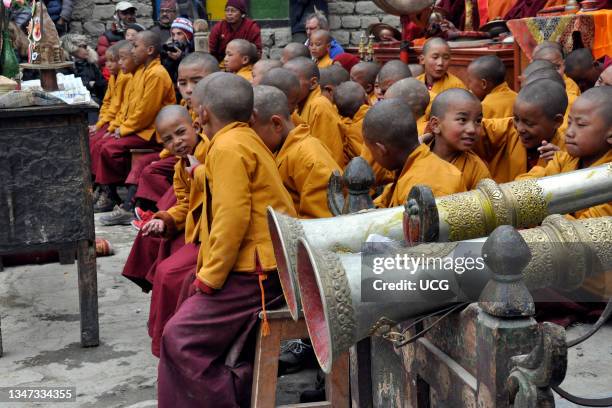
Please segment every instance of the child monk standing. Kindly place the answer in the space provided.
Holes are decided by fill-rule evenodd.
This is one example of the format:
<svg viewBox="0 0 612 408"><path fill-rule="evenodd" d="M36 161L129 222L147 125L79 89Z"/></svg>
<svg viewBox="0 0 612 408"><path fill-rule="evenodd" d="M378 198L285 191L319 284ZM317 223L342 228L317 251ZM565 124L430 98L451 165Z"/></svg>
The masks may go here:
<svg viewBox="0 0 612 408"><path fill-rule="evenodd" d="M493 55L479 57L468 66L468 80L467 84L469 89L482 103L482 112L484 118L502 118L511 117L513 113L513 106L517 94L508 85L505 79L506 73L506 68L501 59Z"/></svg>
<svg viewBox="0 0 612 408"><path fill-rule="evenodd" d="M398 99L388 99L380 102L370 109L366 115L363 126L364 141L377 163L388 170L395 172L395 179L374 202L377 207L392 207L404 204L412 187L418 184L424 184L431 188L435 196L442 196L465 191L465 187L461 173L457 168L432 153L426 144L419 144L416 126L416 122L408 104Z"/></svg>
<svg viewBox="0 0 612 408"><path fill-rule="evenodd" d="M327 195L327 189L330 177L334 170L342 171L319 140L311 136L307 125L294 126L291 121L288 101L286 95L280 90L271 86L260 85L254 88L254 107L252 127L262 139L266 145L275 155L275 160L283 182L291 197L299 218L320 218L333 216L328 208ZM299 83L296 77L294 87L299 89Z"/></svg>
<svg viewBox="0 0 612 408"><path fill-rule="evenodd" d="M196 182L204 194L199 236L201 244L193 295L184 301L175 314L167 323L163 333L158 378L158 407L193 407L248 406L252 361L244 359L250 354L245 348L255 326L263 304L278 305L282 302L282 292L276 272L276 263L266 220L266 207L270 206L295 217L292 199L284 187L272 155L263 142L247 124L253 110L253 90L247 80L231 74L217 73L201 87L196 87L196 97L200 100L199 115L204 130L211 140L204 164L195 169Z"/></svg>
<svg viewBox="0 0 612 408"><path fill-rule="evenodd" d="M447 42L441 38L437 37L432 37L423 45L422 53L419 57L419 62L423 67L425 72L416 78L425 83L429 90L437 94L447 89L454 88L466 88L465 84L459 78L448 72L451 58L451 53L450 48Z"/></svg>

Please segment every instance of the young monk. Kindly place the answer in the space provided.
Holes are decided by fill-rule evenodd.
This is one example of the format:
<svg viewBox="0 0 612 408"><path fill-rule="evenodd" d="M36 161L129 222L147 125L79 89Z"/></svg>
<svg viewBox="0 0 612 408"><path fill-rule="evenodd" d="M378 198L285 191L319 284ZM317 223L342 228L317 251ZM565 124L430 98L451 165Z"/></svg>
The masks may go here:
<svg viewBox="0 0 612 408"><path fill-rule="evenodd" d="M321 91L321 95L327 98L331 102L333 103L333 96L335 88L341 84L341 83L349 81L350 77L348 72L340 66L336 65L333 65L326 68L320 69L320 75L319 84Z"/></svg>
<svg viewBox="0 0 612 408"><path fill-rule="evenodd" d="M441 158L457 167L461 172L467 190L473 190L482 179L491 177L487 165L471 150L479 139L482 129L482 110L480 102L476 96L466 90L458 88L451 88L438 95L433 101L429 123L434 139L430 145L431 151Z"/></svg>
<svg viewBox="0 0 612 408"><path fill-rule="evenodd" d="M341 84L337 87L334 93L334 102L341 117L341 127L343 135L344 145L344 162L347 163L353 158L360 155L363 147L362 124L369 107L367 96L362 86L355 82L349 81Z"/></svg>
<svg viewBox="0 0 612 408"><path fill-rule="evenodd" d="M437 94L449 88L461 88L466 89L465 85L459 78L448 72L451 58L451 53L450 48L447 42L441 38L437 37L432 37L424 44L421 55L419 55L419 63L422 65L425 72L416 78L425 83L429 90Z"/></svg>
<svg viewBox="0 0 612 408"><path fill-rule="evenodd" d="M368 95L368 100L370 105L374 105L378 100L375 90L375 86L376 78L380 70L380 66L373 62L360 62L353 67L350 72L350 80L356 82L362 86Z"/></svg>
<svg viewBox="0 0 612 408"><path fill-rule="evenodd" d="M422 65L418 64L408 64L408 66L411 71L413 76L416 77L420 76L420 75L424 74L424 69Z"/></svg>
<svg viewBox="0 0 612 408"><path fill-rule="evenodd" d="M310 58L310 51L308 47L301 43L293 42L286 45L282 50L281 57L280 61L281 61L283 65L289 61L295 58L300 57Z"/></svg>
<svg viewBox="0 0 612 408"><path fill-rule="evenodd" d="M161 47L158 34L150 31L141 31L137 36L132 51L132 57L138 68L130 82L124 109L125 115L121 120L121 124L115 131L113 137L101 146L98 167L96 174L96 180L99 184L108 186L111 198L119 201L116 191L116 185L125 182L130 169L130 149L145 148L161 149L154 137L154 118L162 107L176 102L173 85L169 75L160 62L159 55ZM137 185L132 184L128 185L128 196L124 203L124 208L117 206L116 211L132 211L132 200L137 189ZM136 181L138 175L134 175Z"/></svg>
<svg viewBox="0 0 612 408"><path fill-rule="evenodd" d="M310 126L312 136L316 137L326 145L335 161L339 164L343 163L344 158L343 153L343 145L342 134L339 125L340 119L335 107L328 99L321 95L319 84L319 70L315 63L311 60L303 57L298 57L287 62L284 67L297 76L300 82L300 100L297 113L304 122Z"/></svg>
<svg viewBox="0 0 612 408"><path fill-rule="evenodd" d="M435 196L442 196L465 191L465 186L460 172L457 168L433 154L425 144L419 144L415 121L409 105L398 99L391 99L381 101L371 108L366 115L363 125L363 134L365 143L372 153L375 160L383 167L395 173L394 181L386 187L381 195L374 202L377 207L382 208L398 206L404 204L412 187L418 184L424 184L431 188Z"/></svg>
<svg viewBox="0 0 612 408"><path fill-rule="evenodd" d="M427 111L431 105L431 94L423 83L413 78L406 78L396 82L389 88L385 94L385 99L398 98L402 99L411 106L411 110L414 116L417 120L417 129L419 135L424 135L430 115Z"/></svg>
<svg viewBox="0 0 612 408"><path fill-rule="evenodd" d="M253 117L251 126L262 139L266 145L275 155L275 160L285 187L291 195L298 218L320 218L333 216L328 208L327 195L328 183L333 170L342 170L333 159L324 145L317 139L311 136L307 125L294 126L291 120L288 99L282 91L272 86L261 85L254 88L254 106ZM299 81L295 77L294 88L299 89Z"/></svg>
<svg viewBox="0 0 612 408"><path fill-rule="evenodd" d="M563 53L558 46L542 44L540 46L535 48L531 58L534 60L546 60L552 63L563 78L566 85L566 90L568 95L571 94L576 97L580 95L580 89L574 81L565 74L565 66Z"/></svg>
<svg viewBox="0 0 612 408"><path fill-rule="evenodd" d="M587 48L581 48L571 52L565 59L565 74L573 80L578 86L581 92L583 92L595 86L598 78L603 70L603 65L593 58L591 51Z"/></svg>
<svg viewBox="0 0 612 408"><path fill-rule="evenodd" d="M281 61L272 59L262 59L258 61L258 62L254 64L252 71L252 85L255 86L260 84L261 80L266 73L272 69L277 68L281 68L283 64Z"/></svg>
<svg viewBox="0 0 612 408"><path fill-rule="evenodd" d="M504 118L512 116L514 102L516 98L517 93L510 89L505 79L506 73L506 67L498 56L491 55L479 57L468 66L467 73L468 74L467 87L482 103L482 112L484 118Z"/></svg>
<svg viewBox="0 0 612 408"><path fill-rule="evenodd" d="M257 59L257 49L255 45L244 39L234 39L228 43L224 59L225 69L229 72L237 74L250 82L253 80L252 71L253 65Z"/></svg>
<svg viewBox="0 0 612 408"><path fill-rule="evenodd" d="M301 93L301 85L296 89L294 86L296 80L299 84L299 79L290 71L284 68L275 68L265 74L260 83L262 85L269 85L277 88L284 92L288 100L289 108L292 113L291 118L293 123L296 127L303 124L307 124L302 119L297 112L297 108L300 101Z"/></svg>
<svg viewBox="0 0 612 408"><path fill-rule="evenodd" d="M611 65L606 68L603 71L600 75L595 85L596 87L603 86L612 86L612 65Z"/></svg>
<svg viewBox="0 0 612 408"><path fill-rule="evenodd" d="M326 68L332 65L333 61L329 54L331 43L331 34L325 30L316 30L311 34L308 47L310 52L311 57L315 60L319 69Z"/></svg>
<svg viewBox="0 0 612 408"><path fill-rule="evenodd" d="M164 328L158 374L158 407L191 407L248 406L249 400L252 344L247 344L258 321L257 317L264 304L268 307L281 305L283 299L266 218L266 207L270 206L291 216L296 216L291 197L284 187L272 155L263 142L248 125L253 107L253 91L251 85L243 78L225 73L216 73L195 90L200 120L205 132L211 140L206 157L206 163L197 167L194 172L195 182L204 192L202 212L204 218L200 224L199 239L201 244L192 295L184 301Z"/></svg>
<svg viewBox="0 0 612 408"><path fill-rule="evenodd" d="M483 119L483 126L484 130L482 139L475 145L474 150L488 165L494 180L500 183L512 181L519 175L529 171L534 165L544 165L546 161L551 159L554 152L558 148L564 149L564 141L559 128L562 124L567 106L567 96L562 86L554 81L546 79L541 79L527 85L522 88L517 97L514 106L514 118L498 119Z"/></svg>
<svg viewBox="0 0 612 408"><path fill-rule="evenodd" d="M386 63L380 70L377 76L377 80L379 89L379 99L383 99L388 88L399 80L412 77L412 73L406 64L399 60L393 60Z"/></svg>
<svg viewBox="0 0 612 408"><path fill-rule="evenodd" d="M600 165L606 163L612 162L612 87L596 87L585 91L575 102L570 111L568 128L565 134L566 151L557 151L553 158L544 166L535 166L528 173L518 176L517 179L538 178ZM578 211L573 214L576 218L584 218L612 216L612 203L607 203Z"/></svg>

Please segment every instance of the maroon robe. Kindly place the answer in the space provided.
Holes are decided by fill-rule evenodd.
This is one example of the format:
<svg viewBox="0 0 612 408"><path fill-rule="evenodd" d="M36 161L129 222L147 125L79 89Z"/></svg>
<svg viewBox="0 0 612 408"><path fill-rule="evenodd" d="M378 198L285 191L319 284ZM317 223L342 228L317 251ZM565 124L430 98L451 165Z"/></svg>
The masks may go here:
<svg viewBox="0 0 612 408"><path fill-rule="evenodd" d="M130 171L131 161L130 149L153 149L157 151L161 151L161 147L155 140L147 141L134 134L118 138L111 137L111 138L102 139L99 152L99 161L96 168L95 174L97 183L107 185L124 183Z"/></svg>
<svg viewBox="0 0 612 408"><path fill-rule="evenodd" d="M159 152L154 152L152 153L146 153L141 155L132 161L130 171L127 177L126 176L125 184L139 185L142 173L151 163L159 159Z"/></svg>
<svg viewBox="0 0 612 408"><path fill-rule="evenodd" d="M262 306L261 294L257 273L230 273L222 289L211 295L197 293L186 299L166 325L162 337L160 361L158 368L158 408L190 407L207 408L250 407L250 397L254 351L254 332ZM267 308L278 308L283 302L282 290L276 273L270 273L263 283Z"/></svg>
<svg viewBox="0 0 612 408"><path fill-rule="evenodd" d="M97 169L99 159L99 154L100 146L102 143L103 137L107 130L110 125L106 124L104 126L94 133L90 134L89 141L90 159L91 171L94 176Z"/></svg>
<svg viewBox="0 0 612 408"><path fill-rule="evenodd" d="M260 28L256 22L248 18L243 18L243 19L239 27L234 31L228 23L224 19L213 26L209 39L209 45L210 53L220 61L224 59L227 44L234 39L244 39L252 43L256 46L259 55L261 55L262 49L262 45Z"/></svg>
<svg viewBox="0 0 612 408"><path fill-rule="evenodd" d="M174 165L178 159L174 155L163 159L157 160L151 163L141 171L138 187L135 197L156 202L161 198L168 188L171 188L174 171Z"/></svg>

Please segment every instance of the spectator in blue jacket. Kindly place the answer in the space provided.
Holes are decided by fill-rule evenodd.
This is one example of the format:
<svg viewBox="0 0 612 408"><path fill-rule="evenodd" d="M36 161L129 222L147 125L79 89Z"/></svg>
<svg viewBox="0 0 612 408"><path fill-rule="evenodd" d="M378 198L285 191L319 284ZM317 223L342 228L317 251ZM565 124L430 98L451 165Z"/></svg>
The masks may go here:
<svg viewBox="0 0 612 408"><path fill-rule="evenodd" d="M308 38L304 44L308 46L309 41L311 33L317 30L323 30L330 31L328 20L322 12L316 11L308 16L305 21L305 26L306 34ZM332 37L329 54L332 59L338 55L345 52L340 44Z"/></svg>

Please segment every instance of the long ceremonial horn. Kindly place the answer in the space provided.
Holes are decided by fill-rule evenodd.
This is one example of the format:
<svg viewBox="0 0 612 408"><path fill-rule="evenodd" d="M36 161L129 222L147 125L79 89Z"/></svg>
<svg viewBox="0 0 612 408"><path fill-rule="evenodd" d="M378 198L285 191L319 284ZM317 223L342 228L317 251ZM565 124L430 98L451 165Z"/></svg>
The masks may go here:
<svg viewBox="0 0 612 408"><path fill-rule="evenodd" d="M402 219L403 207L399 206L394 208L364 211L359 213L334 217L309 220L300 220L275 211L272 207L268 207L268 224L276 257L279 276L283 291L292 317L297 321L301 305L297 289L296 266L297 243L300 238L308 239L311 244L318 249L331 251L348 253L361 251L361 247L370 234L378 234L398 241L403 239L402 228Z"/></svg>
<svg viewBox="0 0 612 408"><path fill-rule="evenodd" d="M486 178L480 182L475 190L442 197L435 199L427 186L415 186L410 192L405 207L404 220L405 240L410 246L425 242L442 242L457 241L488 236L499 225L511 225L517 228L533 227L540 224L545 217L552 214L566 214L612 201L612 162L599 166L560 174L543 178L517 181L499 185L492 180Z"/></svg>
<svg viewBox="0 0 612 408"><path fill-rule="evenodd" d="M466 300L466 294L477 298L492 274L488 266L472 276L466 276L441 268L434 269L420 268L408 274L412 280L435 278L448 280L453 290L444 295L436 295L423 299L418 292L402 292L403 301L398 302L362 302L362 263L360 254L341 254L313 249L309 241L300 238L298 249L298 278L304 315L314 350L321 367L326 373L330 372L333 360L358 341L375 333L382 327L440 309L457 302ZM521 254L521 245L527 245L531 253L531 258L523 271L523 281L529 289L549 287L571 290L580 286L585 277L611 270L612 266L612 217L597 218L574 221L570 221L559 215L554 215L547 218L541 227L518 232L523 239L511 244ZM427 256L432 258L453 259L466 256L475 243L485 244L485 239L461 242L425 244L400 250L398 254L406 254L411 257ZM495 253L495 246L490 245L482 251L483 256L488 253ZM519 268L528 260L529 256L516 260Z"/></svg>

